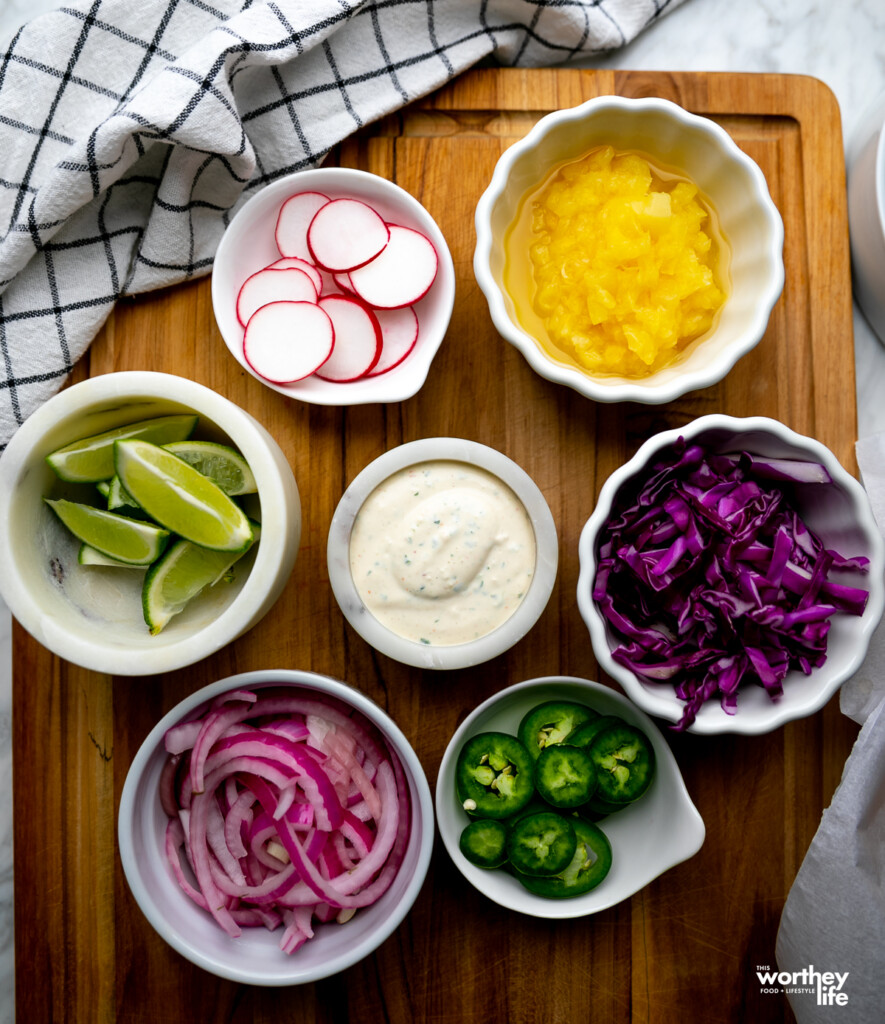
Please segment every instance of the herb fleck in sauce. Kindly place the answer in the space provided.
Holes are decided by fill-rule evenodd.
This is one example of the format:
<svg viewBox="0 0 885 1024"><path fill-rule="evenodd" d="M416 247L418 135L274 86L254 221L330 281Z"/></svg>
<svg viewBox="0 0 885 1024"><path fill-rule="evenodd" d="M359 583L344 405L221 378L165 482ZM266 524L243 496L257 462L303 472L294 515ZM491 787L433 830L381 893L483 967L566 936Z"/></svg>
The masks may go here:
<svg viewBox="0 0 885 1024"><path fill-rule="evenodd" d="M417 464L390 476L369 495L355 519L350 542L350 564L354 584L365 606L383 625L404 638L424 644L448 646L467 642L490 633L507 620L520 604L533 578L536 556L534 532L526 510L512 490L491 473L464 462L436 461Z"/></svg>

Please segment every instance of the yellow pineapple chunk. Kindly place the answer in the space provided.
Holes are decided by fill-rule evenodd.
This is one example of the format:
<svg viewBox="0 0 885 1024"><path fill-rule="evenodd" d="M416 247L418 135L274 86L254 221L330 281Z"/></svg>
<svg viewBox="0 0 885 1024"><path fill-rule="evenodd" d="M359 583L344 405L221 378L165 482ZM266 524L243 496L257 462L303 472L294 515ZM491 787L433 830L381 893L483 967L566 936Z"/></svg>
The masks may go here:
<svg viewBox="0 0 885 1024"><path fill-rule="evenodd" d="M610 147L603 147L560 169L534 200L531 213L532 241L529 252L535 286L533 308L543 321L551 341L591 373L643 377L676 360L689 342L708 332L726 296L715 272L721 255L711 235L702 227L709 217L693 184L683 181L665 183L657 179L646 159L635 153L618 154Z"/></svg>

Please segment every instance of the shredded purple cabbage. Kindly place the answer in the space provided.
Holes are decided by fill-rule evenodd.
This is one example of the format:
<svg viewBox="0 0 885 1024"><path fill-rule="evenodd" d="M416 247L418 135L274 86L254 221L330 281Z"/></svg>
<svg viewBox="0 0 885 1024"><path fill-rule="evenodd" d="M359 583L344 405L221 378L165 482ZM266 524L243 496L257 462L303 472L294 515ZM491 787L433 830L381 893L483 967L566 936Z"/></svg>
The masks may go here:
<svg viewBox="0 0 885 1024"><path fill-rule="evenodd" d="M717 696L725 713L735 714L739 686L750 681L763 686L772 699L779 698L787 671L798 669L807 675L825 662L830 617L837 612L862 615L868 591L831 580L831 569L865 571L867 558L846 558L827 548L802 520L781 485L790 482L815 484L831 482L825 466L800 461L764 459L749 454L725 455L711 453L680 438L669 457L657 462L628 507L619 506L601 532L593 599L621 642L613 654L614 659L648 681L672 683L685 708L676 730L690 727L703 703Z"/></svg>

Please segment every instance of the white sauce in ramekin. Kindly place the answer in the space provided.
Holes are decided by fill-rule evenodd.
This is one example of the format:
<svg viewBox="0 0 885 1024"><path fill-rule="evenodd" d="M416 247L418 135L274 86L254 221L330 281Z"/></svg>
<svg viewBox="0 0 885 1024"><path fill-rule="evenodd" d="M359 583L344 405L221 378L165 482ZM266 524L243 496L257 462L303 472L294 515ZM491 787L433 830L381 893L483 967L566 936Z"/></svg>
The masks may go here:
<svg viewBox="0 0 885 1024"><path fill-rule="evenodd" d="M533 526L524 506L511 489L490 472L461 461L429 461L410 466L388 477L369 494L356 516L351 533L349 553L352 578L360 599L377 620L402 638L429 645L449 646L468 642L494 631L514 613L528 591L535 572L536 548Z"/></svg>

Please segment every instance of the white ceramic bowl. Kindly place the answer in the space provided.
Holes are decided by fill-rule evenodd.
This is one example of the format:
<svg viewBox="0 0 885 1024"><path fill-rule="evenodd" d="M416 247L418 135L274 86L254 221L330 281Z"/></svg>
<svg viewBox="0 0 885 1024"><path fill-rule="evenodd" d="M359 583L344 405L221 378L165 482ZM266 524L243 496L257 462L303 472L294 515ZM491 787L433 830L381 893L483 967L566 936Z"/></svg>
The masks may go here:
<svg viewBox="0 0 885 1024"><path fill-rule="evenodd" d="M535 623L545 608L554 584L558 563L558 543L554 521L541 491L521 467L497 450L470 440L455 438L427 438L408 443L386 452L366 467L347 488L336 509L329 530L327 556L330 583L339 606L352 627L378 651L400 662L420 668L446 670L459 669L485 662L506 651L521 639ZM528 592L511 616L493 631L472 641L450 645L428 645L403 638L381 623L365 606L353 581L350 564L350 541L355 518L369 495L390 476L407 467L437 460L464 462L485 470L505 483L515 494L525 508L534 532L536 551L535 571Z"/></svg>
<svg viewBox="0 0 885 1024"><path fill-rule="evenodd" d="M428 871L434 837L432 797L420 762L402 731L378 705L345 683L314 673L290 670L267 670L240 674L216 682L191 695L163 717L146 738L132 762L122 791L118 820L118 838L121 861L130 890L149 923L166 942L192 963L218 976L246 984L265 986L285 986L313 982L344 970L373 952L401 923L417 897ZM282 684L314 696L329 696L345 703L374 724L401 761L408 787L412 816L411 835L403 861L389 889L371 906L361 910L347 923L316 924L314 937L290 956L279 951L280 931L270 932L262 927L244 928L240 937L231 939L213 919L182 893L168 866L163 844L167 819L159 800L159 777L166 758L164 736L169 727L186 718L196 716L211 700L233 689L254 689Z"/></svg>
<svg viewBox="0 0 885 1024"><path fill-rule="evenodd" d="M783 224L759 167L737 147L727 132L710 119L691 114L672 102L657 98L639 99L605 96L547 115L500 157L491 181L476 207L475 277L487 300L492 320L502 336L517 348L538 374L600 402L633 401L653 404L668 402L688 392L721 381L738 359L757 345L766 330L770 313L783 288ZM522 198L563 163L576 160L605 143L619 151L638 150L660 166L679 170L698 186L714 208L731 251L730 282L726 302L710 335L690 347L679 362L639 381L615 376L591 376L564 352L560 360L550 357L520 323L504 282L504 237L517 216Z"/></svg>
<svg viewBox="0 0 885 1024"><path fill-rule="evenodd" d="M866 317L880 339L885 343L885 93L875 100L862 118L852 139L848 160L848 208L855 296Z"/></svg>
<svg viewBox="0 0 885 1024"><path fill-rule="evenodd" d="M580 570L577 593L578 606L590 633L593 650L601 668L620 683L630 698L648 713L676 724L682 717L683 706L670 683L648 683L614 660L610 654L619 643L590 595L596 575L598 538L622 488L646 476L649 467L682 436L688 443L699 443L716 452L731 453L745 451L762 456L823 463L832 478L832 483L791 485L797 509L807 525L819 535L827 547L847 556L866 556L870 561L868 574L832 572L832 578L870 590L863 615L835 614L831 620L826 663L806 677L799 669L788 672L780 699L773 701L761 686L746 684L739 689L736 714L726 714L716 699L705 702L688 731L702 734L725 733L761 734L819 710L863 662L872 634L885 608L885 544L877 527L865 491L823 444L794 432L776 420L760 417L745 418L711 415L651 437L627 463L612 474L603 486L595 509L585 525L579 541Z"/></svg>
<svg viewBox="0 0 885 1024"><path fill-rule="evenodd" d="M14 435L0 461L0 591L16 619L39 642L64 659L92 670L117 675L147 675L170 671L194 663L216 651L256 624L278 598L290 575L298 550L301 525L300 496L290 467L275 440L252 416L215 392L193 381L163 373L128 371L94 377L61 391L30 416ZM141 603L142 571L78 565L78 543L41 499L61 495L94 504L98 493L92 485L64 485L44 460L50 452L78 439L141 419L187 411L200 415L195 437L225 442L240 450L254 472L259 493L243 503L248 513L262 522L261 542L237 565L234 582L206 590L156 636L151 636L143 620Z"/></svg>
<svg viewBox="0 0 885 1024"><path fill-rule="evenodd" d="M633 895L662 873L697 853L704 841L705 826L686 789L674 755L655 724L631 702L608 687L587 680L562 676L551 676L522 682L507 688L482 703L462 722L447 746L439 770L436 789L436 820L444 843L456 866L470 883L500 906L539 918L562 919L585 916L613 906ZM464 743L479 732L500 731L515 735L522 716L546 700L571 700L589 705L602 714L616 715L645 732L655 750L656 772L650 788L640 800L598 822L612 845L612 866L608 875L595 889L570 899L548 899L531 893L505 870L485 870L470 863L459 850L459 836L470 820L457 800L454 775L457 758Z"/></svg>
<svg viewBox="0 0 885 1024"><path fill-rule="evenodd" d="M215 256L211 283L213 307L219 330L232 355L244 369L273 390L301 401L328 406L400 402L412 396L421 389L447 330L454 305L455 277L451 255L442 232L425 208L405 190L380 176L354 169L330 167L298 172L269 184L245 203L234 217L221 240ZM418 230L430 239L437 251L439 262L436 279L427 294L413 306L419 322L419 335L415 347L401 363L383 374L347 383L334 383L312 376L292 384L274 384L255 374L243 356L243 329L236 317L236 298L245 279L280 257L273 234L280 206L289 197L301 191L318 191L333 198L350 197L361 199L376 209L388 221Z"/></svg>

